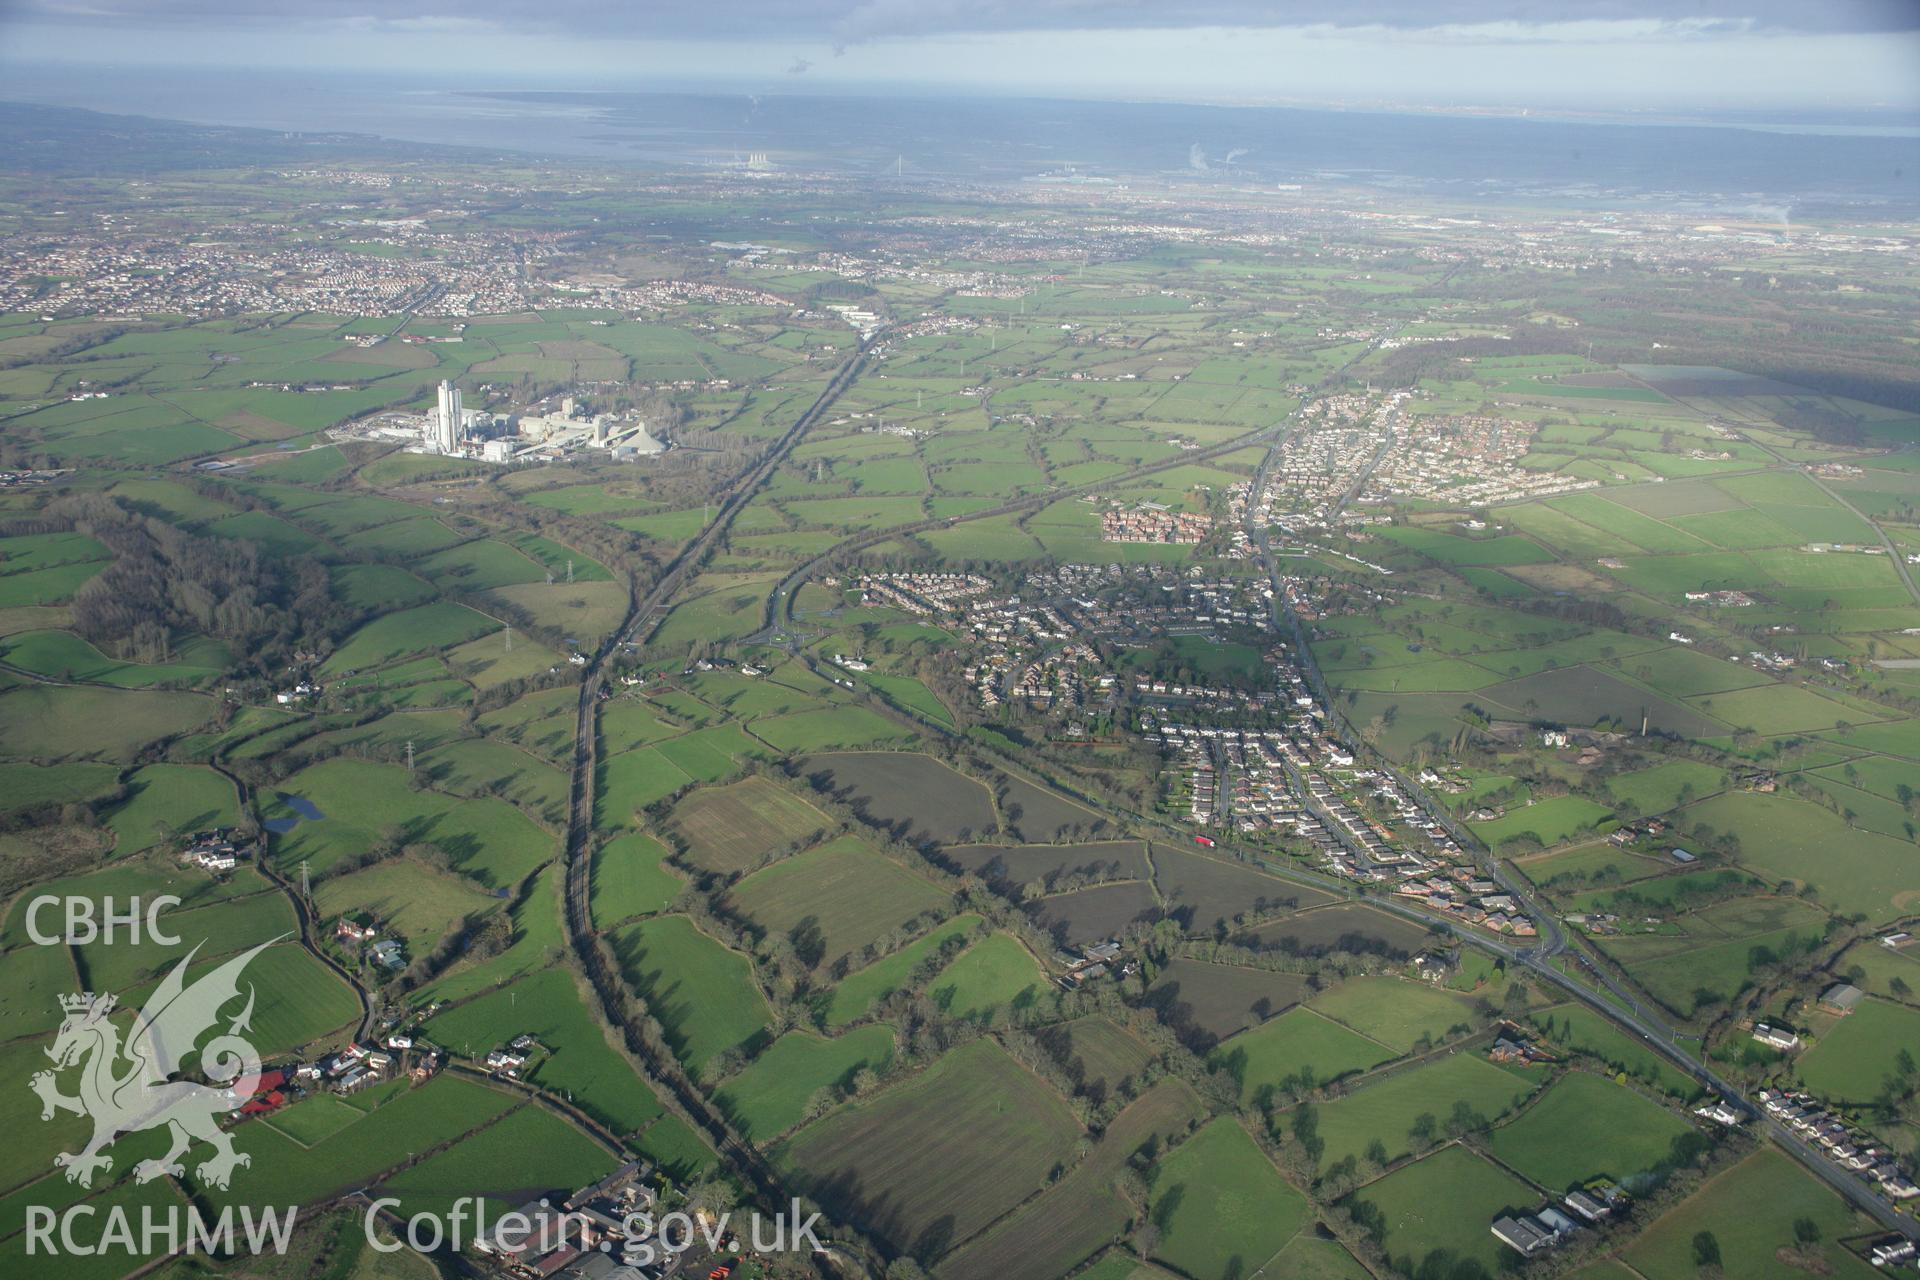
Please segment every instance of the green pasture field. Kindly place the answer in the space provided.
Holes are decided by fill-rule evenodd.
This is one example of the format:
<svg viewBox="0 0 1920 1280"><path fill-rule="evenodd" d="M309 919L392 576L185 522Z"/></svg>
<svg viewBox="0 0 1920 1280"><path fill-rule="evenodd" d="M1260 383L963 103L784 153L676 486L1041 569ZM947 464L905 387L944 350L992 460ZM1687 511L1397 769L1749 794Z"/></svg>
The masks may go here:
<svg viewBox="0 0 1920 1280"><path fill-rule="evenodd" d="M1531 1015L1531 1021L1556 1045L1590 1054L1612 1067L1685 1101L1691 1101L1703 1094L1703 1087L1638 1041L1626 1035L1600 1015L1582 1006L1570 1004L1553 1007Z"/></svg>
<svg viewBox="0 0 1920 1280"><path fill-rule="evenodd" d="M1553 558L1530 539L1515 535L1476 539L1457 536L1414 526L1385 527L1382 532L1389 540L1445 566L1493 567L1543 563Z"/></svg>
<svg viewBox="0 0 1920 1280"><path fill-rule="evenodd" d="M1261 1272L1308 1220L1311 1211L1304 1197L1285 1181L1253 1139L1231 1118L1218 1118L1173 1150L1153 1172L1148 1215L1162 1231L1155 1257L1189 1276L1228 1276Z"/></svg>
<svg viewBox="0 0 1920 1280"><path fill-rule="evenodd" d="M198 729L215 715L214 701L189 693L76 686L29 685L0 693L0 756L51 760L82 759L131 760L155 743Z"/></svg>
<svg viewBox="0 0 1920 1280"><path fill-rule="evenodd" d="M466 917L487 914L503 905L497 897L488 894L462 876L434 869L408 857L389 859L350 874L326 876L314 884L314 899L321 915L328 918L362 912L372 915L384 929L400 934L413 956L426 954Z"/></svg>
<svg viewBox="0 0 1920 1280"><path fill-rule="evenodd" d="M758 679L726 671L703 672L681 681L704 701L742 719L776 716L793 712L823 709L822 695L831 695L832 688L818 681L810 683L797 680L798 670L790 664Z"/></svg>
<svg viewBox="0 0 1920 1280"><path fill-rule="evenodd" d="M475 721L483 730L511 736L512 732L556 716L566 716L570 721L578 701L577 689L564 686L526 693L505 706L482 712ZM615 704L603 709L603 715L627 704Z"/></svg>
<svg viewBox="0 0 1920 1280"><path fill-rule="evenodd" d="M1678 698L1725 693L1732 690L1772 685L1771 679L1745 666L1715 658L1692 649L1676 646L1633 654L1607 664L1610 668L1666 696Z"/></svg>
<svg viewBox="0 0 1920 1280"><path fill-rule="evenodd" d="M248 1123L235 1129L235 1146L252 1159L245 1178L235 1178L232 1190L200 1189L215 1209L229 1204L278 1205L314 1203L338 1192L370 1184L379 1174L441 1144L450 1142L514 1108L514 1097L464 1078L443 1074L421 1086L392 1095L366 1116L305 1148L266 1123Z"/></svg>
<svg viewBox="0 0 1920 1280"><path fill-rule="evenodd" d="M480 1196L488 1200L490 1213L501 1214L520 1205L535 1188L568 1194L605 1176L618 1164L618 1158L556 1114L535 1103L527 1103L416 1166L409 1167L384 1183L378 1190L402 1200L396 1212L409 1217L416 1214L446 1215L464 1197Z"/></svg>
<svg viewBox="0 0 1920 1280"><path fill-rule="evenodd" d="M913 732L863 707L849 705L756 719L750 723L750 731L783 755L795 755L821 751L846 750L881 745L911 745L914 740Z"/></svg>
<svg viewBox="0 0 1920 1280"><path fill-rule="evenodd" d="M1850 748L1872 751L1879 751L1920 761L1920 718L1855 726L1850 729L1819 735L1824 739L1836 742Z"/></svg>
<svg viewBox="0 0 1920 1280"><path fill-rule="evenodd" d="M1230 862L1176 846L1155 844L1152 851L1156 883L1169 911L1190 934L1212 933L1222 921L1231 924L1235 918L1249 911L1268 911L1284 906L1307 908L1333 901L1332 894L1279 879L1244 864Z"/></svg>
<svg viewBox="0 0 1920 1280"><path fill-rule="evenodd" d="M1116 1246L1104 1253L1094 1265L1079 1273L1080 1280L1172 1280L1174 1274L1142 1260L1120 1247ZM1316 1275L1312 1280L1323 1280Z"/></svg>
<svg viewBox="0 0 1920 1280"><path fill-rule="evenodd" d="M1454 1027L1475 1021L1470 1007L1464 1000L1415 981L1384 977L1360 977L1343 982L1308 1001L1310 1007L1368 1037L1405 1053L1423 1038L1438 1039Z"/></svg>
<svg viewBox="0 0 1920 1280"><path fill-rule="evenodd" d="M1318 1132L1325 1145L1320 1164L1321 1171L1348 1156L1362 1157L1370 1142L1381 1142L1392 1159L1412 1151L1411 1131L1423 1115L1433 1116L1435 1136L1444 1136L1454 1108L1464 1102L1478 1118L1477 1123L1495 1122L1516 1108L1537 1086L1488 1061L1478 1053L1461 1052L1442 1056L1355 1089L1328 1103L1313 1105L1318 1119Z"/></svg>
<svg viewBox="0 0 1920 1280"><path fill-rule="evenodd" d="M0 813L10 813L89 800L109 794L118 786L121 770L117 765L78 762L57 764L0 761Z"/></svg>
<svg viewBox="0 0 1920 1280"><path fill-rule="evenodd" d="M1853 1012L1839 1019L1819 1037L1818 1042L1794 1061L1805 1088L1826 1099L1858 1105L1868 1103L1880 1096L1883 1087L1898 1080L1897 1057L1903 1051L1920 1056L1920 1010L1876 998L1863 999Z"/></svg>
<svg viewBox="0 0 1920 1280"><path fill-rule="evenodd" d="M676 1053L696 1072L726 1049L751 1049L765 1034L771 1015L747 959L699 931L691 920L678 914L646 918L608 934L627 981L645 997L650 1014L660 1022Z"/></svg>
<svg viewBox="0 0 1920 1280"><path fill-rule="evenodd" d="M622 622L629 604L628 592L623 584L607 581L580 580L570 584L560 580L552 584L531 583L495 588L486 595L514 608L524 610L589 647L610 634Z"/></svg>
<svg viewBox="0 0 1920 1280"><path fill-rule="evenodd" d="M333 1095L322 1093L287 1107L262 1121L303 1146L311 1147L363 1118L364 1113Z"/></svg>
<svg viewBox="0 0 1920 1280"><path fill-rule="evenodd" d="M1497 1129L1488 1139L1490 1149L1501 1162L1551 1191L1565 1191L1604 1175L1624 1184L1675 1156L1675 1141L1694 1130L1687 1121L1627 1088L1599 1076L1576 1070L1561 1078L1515 1120Z"/></svg>
<svg viewBox="0 0 1920 1280"><path fill-rule="evenodd" d="M1550 846L1567 842L1586 832L1594 830L1611 815L1611 811L1603 806L1579 796L1564 795L1513 809L1496 820L1470 823L1475 834L1490 847L1498 849L1507 842L1521 836L1530 836L1541 844Z"/></svg>
<svg viewBox="0 0 1920 1280"><path fill-rule="evenodd" d="M650 647L665 652L679 652L691 645L740 639L760 629L763 605L774 579L766 575L707 575L697 578L650 638Z"/></svg>
<svg viewBox="0 0 1920 1280"><path fill-rule="evenodd" d="M934 1001L949 1017L988 1021L995 1021L1009 1008L1017 1011L1034 1003L1050 988L1045 972L1021 943L1006 933L994 933L972 945L932 979L929 990Z"/></svg>
<svg viewBox="0 0 1920 1280"><path fill-rule="evenodd" d="M598 727L602 749L616 753L655 743L678 735L685 730L663 719L657 709L644 702L621 700L602 707L599 714ZM570 714L575 698L569 697L562 702L562 714Z"/></svg>
<svg viewBox="0 0 1920 1280"><path fill-rule="evenodd" d="M1883 757L1867 757L1849 761L1844 765L1837 765L1813 771L1813 776L1847 785L1883 799L1899 803L1900 786L1913 786L1913 766L1906 761Z"/></svg>
<svg viewBox="0 0 1920 1280"><path fill-rule="evenodd" d="M893 1246L931 1262L1042 1187L1054 1166L1068 1158L1081 1131L1063 1100L1042 1080L1023 1069L991 1040L982 1038L949 1052L918 1076L800 1130L777 1154L779 1166L836 1214L860 1224Z"/></svg>
<svg viewBox="0 0 1920 1280"><path fill-rule="evenodd" d="M89 990L121 992L160 976L198 948L202 960L228 955L285 936L297 936L298 924L291 901L275 888L223 899L200 905L170 909L161 915L167 931L179 937L178 944L166 944L145 933L138 941L100 939L74 948L75 959Z"/></svg>
<svg viewBox="0 0 1920 1280"><path fill-rule="evenodd" d="M1587 558L1609 555L1636 554L1646 549L1630 540L1623 534L1600 524L1588 523L1568 512L1560 502L1549 502L1519 505L1504 512L1507 520L1523 532L1537 540L1571 555Z"/></svg>
<svg viewBox="0 0 1920 1280"><path fill-rule="evenodd" d="M0 954L0 1039L10 1040L52 1031L64 1018L60 998L82 988L68 947L26 944Z"/></svg>
<svg viewBox="0 0 1920 1280"><path fill-rule="evenodd" d="M10 948L32 944L26 926L26 915L33 898L44 895L92 900L97 917L104 909L105 899L152 898L166 893L181 899L176 911L186 911L212 904L261 894L272 887L252 866L242 865L227 877L219 879L203 875L183 876L174 860L166 854L150 853L119 858L105 866L41 882L35 895L16 895L8 906L4 929L0 931L0 944Z"/></svg>
<svg viewBox="0 0 1920 1280"><path fill-rule="evenodd" d="M1709 795L1725 788L1728 780L1725 771L1714 766L1692 760L1675 760L1644 769L1612 776L1606 783L1608 792L1617 803L1630 803L1639 814L1656 814L1675 807L1692 798Z"/></svg>
<svg viewBox="0 0 1920 1280"><path fill-rule="evenodd" d="M1243 1101L1256 1101L1283 1081L1308 1072L1317 1086L1381 1065L1397 1056L1395 1051L1307 1008L1294 1008L1219 1045L1208 1061L1229 1071L1240 1083Z"/></svg>
<svg viewBox="0 0 1920 1280"><path fill-rule="evenodd" d="M1625 936L1605 938L1602 948L1625 968L1640 986L1677 1013L1689 1015L1705 996L1729 998L1745 988L1754 972L1754 949L1763 947L1778 950L1797 941L1802 948L1821 936L1825 914L1807 903L1801 910L1774 920L1775 927L1741 928L1743 922L1735 919L1732 931L1713 928L1714 908L1686 918L1686 926L1694 932L1686 938Z"/></svg>
<svg viewBox="0 0 1920 1280"><path fill-rule="evenodd" d="M1725 733L1727 728L1695 707L1652 694L1595 667L1584 665L1538 673L1480 689L1472 701L1510 719L1557 721L1566 725L1587 726L1609 721L1636 727L1644 713L1650 728L1686 737L1711 737Z"/></svg>
<svg viewBox="0 0 1920 1280"><path fill-rule="evenodd" d="M351 989L303 948L289 941L263 950L245 969L242 980L257 992L250 1040L264 1057L325 1046L336 1047L358 1026L359 1003ZM222 959L198 959L185 976L189 983L211 971ZM128 1006L142 1004L151 992L144 987L122 996ZM223 948L208 947L209 954Z"/></svg>
<svg viewBox="0 0 1920 1280"><path fill-rule="evenodd" d="M1844 780L1844 768L1802 774L1802 778L1814 789L1831 799L1849 825L1896 838L1910 838L1907 827L1915 825L1916 814L1894 800L1857 787Z"/></svg>
<svg viewBox="0 0 1920 1280"><path fill-rule="evenodd" d="M1490 1233L1490 1223L1499 1216L1531 1212L1539 1207L1541 1197L1528 1185L1465 1148L1454 1144L1400 1169L1352 1194L1352 1201L1373 1205L1387 1228L1381 1244L1401 1273L1413 1275L1424 1259L1443 1250L1459 1263L1477 1263L1489 1274L1497 1274L1511 1251Z"/></svg>
<svg viewBox="0 0 1920 1280"><path fill-rule="evenodd" d="M295 556L319 550L322 545L320 540L289 521L263 511L249 510L212 522L202 530L208 535L256 543L267 554L275 556Z"/></svg>
<svg viewBox="0 0 1920 1280"><path fill-rule="evenodd" d="M713 1174L720 1161L709 1144L699 1133L676 1115L668 1113L653 1121L633 1139L632 1144L641 1155L652 1162L668 1177L688 1185Z"/></svg>
<svg viewBox="0 0 1920 1280"><path fill-rule="evenodd" d="M326 674L339 674L382 665L399 658L432 650L447 649L498 630L497 622L462 606L449 603L436 603L379 617L360 629L328 659L321 669Z"/></svg>
<svg viewBox="0 0 1920 1280"><path fill-rule="evenodd" d="M925 684L909 676L868 671L860 677L878 690L891 702L936 723L951 728L953 724L951 712Z"/></svg>
<svg viewBox="0 0 1920 1280"><path fill-rule="evenodd" d="M148 1134L123 1139L114 1148L115 1168L97 1179L90 1193L57 1174L0 1201L0 1230L19 1231L28 1225L30 1208L64 1211L71 1204L91 1215L73 1218L74 1242L88 1248L87 1253L63 1252L57 1244L38 1243L29 1254L28 1234L16 1234L0 1243L0 1264L14 1274L28 1274L48 1280L115 1280L149 1262L161 1260L164 1229L155 1240L156 1248L149 1254L140 1235L109 1236L100 1233L121 1213L136 1232L148 1215L161 1222L182 1203L177 1188L166 1178L140 1184L127 1178L111 1179L139 1158L158 1158L165 1144L152 1142ZM77 1150L82 1142L76 1141L68 1148Z"/></svg>
<svg viewBox="0 0 1920 1280"><path fill-rule="evenodd" d="M395 566L379 564L350 564L336 567L331 571L335 596L354 608L404 608L425 602L433 596L433 589L412 574Z"/></svg>
<svg viewBox="0 0 1920 1280"><path fill-rule="evenodd" d="M750 870L784 848L810 840L830 826L830 820L810 804L764 778L752 777L724 786L695 789L675 804L669 822L689 843L684 859L698 869L726 875Z"/></svg>
<svg viewBox="0 0 1920 1280"><path fill-rule="evenodd" d="M137 852L215 827L233 827L241 821L240 800L232 780L211 769L190 765L150 764L126 776L127 800L107 815L107 823L115 836L116 855Z"/></svg>
<svg viewBox="0 0 1920 1280"><path fill-rule="evenodd" d="M57 1203L62 1194L76 1200L83 1194L76 1186L68 1193L61 1189L71 1187L51 1163L58 1152L79 1150L93 1129L86 1117L57 1112L50 1120L41 1120L42 1101L28 1088L0 1093L0 1121L14 1137L0 1151L0 1187L23 1188L0 1198L0 1232L15 1232L24 1226L28 1204ZM24 1081L49 1066L46 1037L0 1043L0 1067ZM125 1157L116 1149L116 1171L125 1172L117 1161ZM130 1145L138 1139L127 1138Z"/></svg>
<svg viewBox="0 0 1920 1280"><path fill-rule="evenodd" d="M663 1112L661 1104L622 1053L609 1044L605 1030L587 1004L571 970L553 966L438 1013L422 1027L429 1041L476 1060L521 1034L533 1034L548 1054L536 1062L530 1081L571 1096L576 1106L618 1134L630 1133Z"/></svg>
<svg viewBox="0 0 1920 1280"><path fill-rule="evenodd" d="M63 564L36 570L23 569L0 576L0 608L56 605L69 601L78 589L105 569L107 561L100 560Z"/></svg>
<svg viewBox="0 0 1920 1280"><path fill-rule="evenodd" d="M595 797L596 809L595 826L602 831L620 831L631 824L635 814L691 784L693 779L653 747L599 758Z"/></svg>
<svg viewBox="0 0 1920 1280"><path fill-rule="evenodd" d="M1043 558L1045 550L1035 538L1016 525L1013 517L1002 515L973 520L919 535L918 539L932 549L938 558L950 565L978 562L1019 562L1036 561Z"/></svg>
<svg viewBox="0 0 1920 1280"><path fill-rule="evenodd" d="M568 781L558 769L513 746L485 739L463 739L437 748L418 758L417 773L437 788L466 796L495 795L551 822L564 821Z"/></svg>
<svg viewBox="0 0 1920 1280"><path fill-rule="evenodd" d="M772 756L735 724L720 724L662 741L650 749L669 761L696 782L715 782L739 772L739 761L751 758L768 759Z"/></svg>
<svg viewBox="0 0 1920 1280"><path fill-rule="evenodd" d="M451 969L415 995L414 1003L421 1006L435 999L460 1000L508 982L520 975L552 964L563 951L557 900L564 867L556 860L524 887L523 894L509 910L514 929L513 940L505 951L475 962L456 963Z"/></svg>
<svg viewBox="0 0 1920 1280"><path fill-rule="evenodd" d="M636 916L656 913L667 909L685 886L685 881L667 865L668 851L656 839L641 833L630 833L609 839L594 855L590 889L591 912L596 928L609 929Z"/></svg>
<svg viewBox="0 0 1920 1280"><path fill-rule="evenodd" d="M449 855L458 870L488 888L496 889L516 883L554 854L554 841L507 801L488 796L461 800L434 790L413 790L404 768L338 757L315 764L282 780L271 799L263 797L262 814L268 821L300 817L280 795L299 796L321 812L321 819L302 819L287 832L271 836L269 848L277 866L295 867L305 859L320 873L392 835L404 843L422 842L436 845Z"/></svg>
<svg viewBox="0 0 1920 1280"><path fill-rule="evenodd" d="M1699 1232L1710 1232L1718 1245L1725 1275L1760 1280L1795 1280L1808 1272L1776 1255L1795 1244L1795 1223L1804 1217L1817 1225L1825 1242L1820 1250L1831 1275L1857 1280L1879 1273L1832 1242L1861 1230L1864 1222L1837 1195L1779 1151L1764 1148L1713 1179L1653 1223L1620 1256L1647 1280L1693 1280L1698 1272L1693 1241Z"/></svg>
<svg viewBox="0 0 1920 1280"><path fill-rule="evenodd" d="M768 866L734 884L723 901L724 907L747 918L766 936L785 936L794 942L803 959L830 969L843 959L855 955L919 917L948 908L952 894L885 857L858 836L845 836Z"/></svg>
<svg viewBox="0 0 1920 1280"><path fill-rule="evenodd" d="M347 551L384 557L407 558L429 554L453 547L460 543L462 536L438 520L422 516L387 523L349 535L338 540L341 547Z"/></svg>
<svg viewBox="0 0 1920 1280"><path fill-rule="evenodd" d="M545 580L545 571L524 555L503 543L487 538L458 545L418 561L416 567L420 573L443 591L456 592L485 590L493 587Z"/></svg>
<svg viewBox="0 0 1920 1280"><path fill-rule="evenodd" d="M772 1141L801 1123L817 1091L831 1087L845 1088L861 1068L882 1069L894 1054L894 1033L891 1027L875 1024L854 1029L832 1040L801 1030L790 1031L778 1038L714 1096L744 1136L760 1144Z"/></svg>
<svg viewBox="0 0 1920 1280"><path fill-rule="evenodd" d="M1821 903L1836 911L1862 913L1878 925L1912 912L1920 901L1911 873L1911 844L1846 826L1839 815L1805 801L1783 795L1731 792L1696 803L1680 811L1679 827L1686 832L1701 824L1740 837L1739 863L1766 879L1813 886Z"/></svg>
<svg viewBox="0 0 1920 1280"><path fill-rule="evenodd" d="M33 534L21 533L0 537L0 577L13 577L21 574L42 572L52 568L77 565L93 565L97 569L111 558L108 548L96 539L80 532L52 532Z"/></svg>
<svg viewBox="0 0 1920 1280"><path fill-rule="evenodd" d="M1325 673L1329 683L1342 690L1387 693L1423 693L1449 691L1473 691L1498 682L1504 678L1504 674L1475 663L1437 656L1413 662L1375 667L1346 668L1328 667Z"/></svg>
<svg viewBox="0 0 1920 1280"><path fill-rule="evenodd" d="M622 493L612 484L571 484L522 495L520 500L528 504L577 516L597 516L639 510L656 505L642 496Z"/></svg>
<svg viewBox="0 0 1920 1280"><path fill-rule="evenodd" d="M824 1002L822 1014L825 1025L831 1028L841 1027L864 1016L876 1005L908 983L915 969L938 951L950 939L965 938L984 921L978 915L964 914L950 920L896 951L849 975L836 984Z"/></svg>
<svg viewBox="0 0 1920 1280"><path fill-rule="evenodd" d="M615 525L653 541L677 544L691 539L703 528L711 513L704 510L687 509L675 511L655 512L612 520Z"/></svg>
<svg viewBox="0 0 1920 1280"><path fill-rule="evenodd" d="M1580 844L1557 853L1523 858L1514 864L1525 878L1558 898L1595 886L1630 885L1673 868L1671 863L1630 852L1606 842Z"/></svg>
<svg viewBox="0 0 1920 1280"><path fill-rule="evenodd" d="M0 661L26 672L65 682L94 683L126 688L146 688L163 685L186 686L198 685L214 677L232 661L222 644L204 640L189 642L173 661L154 665L112 659L78 636L66 631L28 631L0 639Z"/></svg>
<svg viewBox="0 0 1920 1280"><path fill-rule="evenodd" d="M843 537L859 532L915 523L925 518L921 496L895 497L871 496L863 492L854 497L781 497L778 504L800 528L821 528L837 532ZM962 474L962 469L955 466L935 477L935 482L948 492L968 493L974 491L964 485L956 490L944 484L946 474ZM1003 488L988 491L997 494L1012 491ZM1044 484L1044 475L1030 482Z"/></svg>
<svg viewBox="0 0 1920 1280"><path fill-rule="evenodd" d="M1833 729L1843 723L1865 719L1859 712L1805 688L1789 685L1771 685L1743 690L1701 696L1692 700L1703 710L1737 729L1747 729L1765 736Z"/></svg>
<svg viewBox="0 0 1920 1280"><path fill-rule="evenodd" d="M518 532L506 535L506 540L520 552L554 573L558 579L566 579L569 574L574 582L611 582L614 576L599 562L573 547L533 533Z"/></svg>
<svg viewBox="0 0 1920 1280"><path fill-rule="evenodd" d="M1316 1230L1302 1229L1270 1263L1268 1273L1300 1280L1367 1280L1369 1273L1337 1240Z"/></svg>

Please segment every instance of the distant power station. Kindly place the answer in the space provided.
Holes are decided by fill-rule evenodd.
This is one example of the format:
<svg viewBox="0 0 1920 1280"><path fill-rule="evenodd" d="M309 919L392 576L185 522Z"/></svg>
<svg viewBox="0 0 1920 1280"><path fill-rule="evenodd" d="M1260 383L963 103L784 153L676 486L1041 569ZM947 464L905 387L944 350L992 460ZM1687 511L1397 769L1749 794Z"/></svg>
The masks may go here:
<svg viewBox="0 0 1920 1280"><path fill-rule="evenodd" d="M747 168L752 171L770 171L773 167L767 152L757 151L749 154L746 164Z"/></svg>
<svg viewBox="0 0 1920 1280"><path fill-rule="evenodd" d="M423 442L431 452L450 455L458 452L467 435L467 427L460 389L450 380L444 380L439 384L436 408L429 414L423 428Z"/></svg>
<svg viewBox="0 0 1920 1280"><path fill-rule="evenodd" d="M438 385L435 407L427 412L417 429L417 442L408 446L411 452L469 458L487 462L552 461L581 449L603 450L618 460L658 455L669 447L649 434L644 422L602 413L591 413L573 396L562 397L555 411L527 410L516 415L464 409L461 390L449 379ZM416 438L416 430L407 427L401 438ZM374 435L390 434L388 430L376 428Z"/></svg>

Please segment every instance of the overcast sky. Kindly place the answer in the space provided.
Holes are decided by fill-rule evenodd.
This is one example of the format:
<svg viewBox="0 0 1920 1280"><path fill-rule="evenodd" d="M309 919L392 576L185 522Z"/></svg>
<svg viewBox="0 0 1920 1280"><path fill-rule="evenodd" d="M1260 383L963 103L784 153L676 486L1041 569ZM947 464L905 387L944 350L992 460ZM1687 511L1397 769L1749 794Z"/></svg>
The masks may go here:
<svg viewBox="0 0 1920 1280"><path fill-rule="evenodd" d="M778 91L905 88L1216 101L1564 109L1746 110L1887 107L1920 111L1920 0L1399 0L1267 0L505 0L0 0L0 70L54 65L426 70L485 83L489 78L638 89L705 79Z"/></svg>

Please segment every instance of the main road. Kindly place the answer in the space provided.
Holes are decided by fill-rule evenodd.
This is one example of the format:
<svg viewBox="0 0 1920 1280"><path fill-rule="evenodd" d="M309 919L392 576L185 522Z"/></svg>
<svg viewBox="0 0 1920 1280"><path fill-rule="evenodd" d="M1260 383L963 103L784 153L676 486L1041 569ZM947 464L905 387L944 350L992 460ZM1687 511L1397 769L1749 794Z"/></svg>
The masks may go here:
<svg viewBox="0 0 1920 1280"><path fill-rule="evenodd" d="M867 337L831 378L819 396L730 487L707 523L668 563L649 589L633 593L622 622L586 662L577 702L565 855L564 927L567 938L592 984L606 1020L622 1031L631 1050L645 1062L653 1082L667 1091L684 1115L702 1129L724 1161L750 1185L765 1204L784 1204L789 1191L756 1149L742 1139L670 1056L659 1055L632 1033L621 1013L628 994L603 962L589 907L597 778L596 718L609 660L631 641L644 640L657 624L657 615L705 560L740 509L750 501L794 447L860 373L883 330Z"/></svg>

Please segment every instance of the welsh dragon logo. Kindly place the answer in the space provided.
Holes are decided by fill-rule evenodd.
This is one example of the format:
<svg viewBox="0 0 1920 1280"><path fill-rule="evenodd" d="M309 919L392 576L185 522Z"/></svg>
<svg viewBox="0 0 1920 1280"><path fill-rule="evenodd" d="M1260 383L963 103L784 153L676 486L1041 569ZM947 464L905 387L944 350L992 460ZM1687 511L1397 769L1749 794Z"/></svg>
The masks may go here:
<svg viewBox="0 0 1920 1280"><path fill-rule="evenodd" d="M60 997L66 1015L47 1054L56 1065L33 1076L31 1086L41 1099L43 1121L63 1110L90 1118L96 1128L82 1151L57 1155L54 1161L71 1181L88 1188L96 1171L111 1168L112 1158L104 1152L122 1134L167 1126L173 1145L162 1157L141 1161L135 1168L135 1181L144 1183L164 1173L179 1176L185 1171L180 1159L196 1139L212 1146L215 1154L195 1168L200 1182L225 1190L235 1169L250 1164L250 1157L235 1150L231 1136L219 1128L218 1118L251 1097L261 1077L260 1057L240 1033L248 1031L255 998L249 985L245 1006L223 1032L196 1049L201 1036L218 1023L221 1009L240 995L240 974L270 940L230 960L188 986L184 974L200 948L196 947L171 969L128 1028L124 1045L113 1015L117 1003L114 995L86 993ZM81 1068L78 1094L69 1097L59 1092L55 1074L73 1067ZM199 1072L213 1084L174 1079L188 1058L197 1058Z"/></svg>

